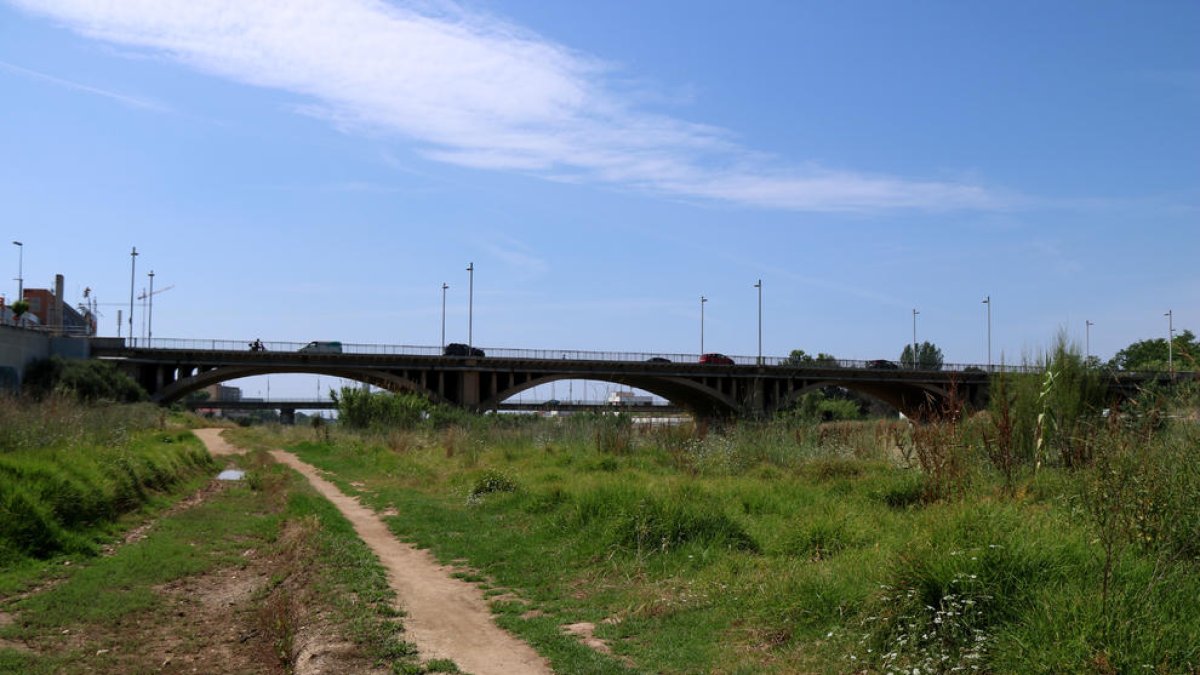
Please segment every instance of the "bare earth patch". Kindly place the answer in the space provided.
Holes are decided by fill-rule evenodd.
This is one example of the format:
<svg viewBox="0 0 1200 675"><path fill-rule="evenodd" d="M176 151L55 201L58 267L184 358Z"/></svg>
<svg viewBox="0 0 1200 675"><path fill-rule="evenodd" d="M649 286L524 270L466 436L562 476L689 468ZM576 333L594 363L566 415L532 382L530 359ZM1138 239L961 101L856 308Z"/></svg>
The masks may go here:
<svg viewBox="0 0 1200 675"><path fill-rule="evenodd" d="M280 537L281 545L267 552L251 548L242 553L240 565L176 580L153 589L162 601L154 610L127 616L111 624L71 626L24 643L0 638L0 648L30 653L84 655L86 672L107 673L153 672L174 673L293 673L304 675L323 673L387 673L367 660L356 645L339 634L334 622L310 601L311 559L306 547L309 538L301 525L292 522ZM103 555L113 555L124 545L146 538L159 519L197 506L226 488L229 483L215 480L151 520L129 531L118 544L105 546ZM218 429L197 432L216 456L241 452L220 438ZM57 579L20 594L19 599L45 591L61 582ZM0 627L15 622L20 616L0 610Z"/></svg>
<svg viewBox="0 0 1200 675"><path fill-rule="evenodd" d="M602 639L595 637L596 624L589 622L580 622L562 626L562 630L568 634L578 637L582 644L600 653L618 658L630 666L634 665L632 661L626 657L616 656L609 645ZM603 623L617 623L616 619L606 619Z"/></svg>
<svg viewBox="0 0 1200 675"><path fill-rule="evenodd" d="M396 539L379 516L320 476L317 470L286 451L274 450L270 453L276 460L296 470L306 477L316 490L332 502L352 524L360 538L374 551L388 572L389 583L396 590L402 610L406 613L405 626L406 638L415 644L422 660L449 659L465 671L479 675L498 674L511 675L552 673L544 659L525 643L500 628L494 623L482 591L474 585L452 577L453 568L438 564L427 551L417 549Z"/></svg>

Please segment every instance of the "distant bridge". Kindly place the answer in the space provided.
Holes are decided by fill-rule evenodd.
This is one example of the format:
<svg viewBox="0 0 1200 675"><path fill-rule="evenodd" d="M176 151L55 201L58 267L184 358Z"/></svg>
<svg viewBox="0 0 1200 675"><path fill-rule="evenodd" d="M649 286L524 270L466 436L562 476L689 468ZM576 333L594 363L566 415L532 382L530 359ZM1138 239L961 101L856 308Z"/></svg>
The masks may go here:
<svg viewBox="0 0 1200 675"><path fill-rule="evenodd" d="M699 417L711 418L766 415L790 405L801 394L832 385L854 390L880 400L911 417L938 412L952 394L977 406L985 402L990 376L988 365L948 364L937 370L900 368L888 361L826 361L797 364L784 358L732 357L733 365L699 363L699 355L558 350L485 349L486 357L443 356L439 347L341 344L341 352L305 351L302 343L264 342L265 351L251 351L245 341L156 339L133 346L118 338L93 338L90 342L91 356L114 361L136 379L158 403L171 403L212 384L252 376L282 373L304 373L352 379L395 392L414 391L437 401L477 411L498 410L509 399L530 388L561 380L601 380L648 391ZM1167 374L1119 374L1109 385L1120 393L1153 379L1167 380ZM1022 371L1021 367L1005 367L1006 371Z"/></svg>
<svg viewBox="0 0 1200 675"><path fill-rule="evenodd" d="M616 413L640 416L677 415L686 412L677 406L659 403L618 405L602 401L561 401L551 400L542 402L516 402L508 401L500 403L498 410L502 412L554 412L570 413L579 412L602 413ZM266 400L254 398L232 400L212 400L186 399L183 404L191 411L229 410L238 411L261 410L278 410L283 423L294 424L296 412L304 410L336 410L339 404L329 399L282 399Z"/></svg>

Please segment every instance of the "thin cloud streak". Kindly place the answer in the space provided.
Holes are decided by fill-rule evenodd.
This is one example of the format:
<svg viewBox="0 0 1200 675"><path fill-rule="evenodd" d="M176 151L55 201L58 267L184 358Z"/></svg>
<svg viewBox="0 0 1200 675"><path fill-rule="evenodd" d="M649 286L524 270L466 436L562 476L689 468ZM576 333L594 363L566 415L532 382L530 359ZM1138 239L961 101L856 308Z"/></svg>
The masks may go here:
<svg viewBox="0 0 1200 675"><path fill-rule="evenodd" d="M322 118L342 131L404 137L421 143L421 152L432 160L479 169L521 171L558 180L602 182L674 197L697 198L763 208L803 211L844 212L910 209L932 210L1004 208L1009 200L972 184L906 179L818 167L790 166L737 145L727 131L636 109L637 93L619 94L610 83L617 81L614 67L548 40L514 24L446 2L383 2L379 0L293 0L287 3L252 3L234 0L8 0L31 13L48 16L91 38L149 51L205 72L246 84L288 91L302 98L293 109Z"/></svg>
<svg viewBox="0 0 1200 675"><path fill-rule="evenodd" d="M35 80L48 83L65 88L110 99L129 107L157 112L169 112L170 108L160 103L83 84L12 64L4 61L0 61L0 69Z"/></svg>

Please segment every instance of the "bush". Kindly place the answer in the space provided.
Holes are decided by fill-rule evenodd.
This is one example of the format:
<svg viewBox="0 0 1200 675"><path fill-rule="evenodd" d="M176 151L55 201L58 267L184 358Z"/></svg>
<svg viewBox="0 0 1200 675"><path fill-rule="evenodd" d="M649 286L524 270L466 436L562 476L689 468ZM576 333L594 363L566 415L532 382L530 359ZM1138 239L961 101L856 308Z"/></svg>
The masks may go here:
<svg viewBox="0 0 1200 675"><path fill-rule="evenodd" d="M502 472L492 469L487 469L480 477L476 479L469 494L468 501L472 503L476 502L484 495L497 492L516 492L518 488L516 481Z"/></svg>
<svg viewBox="0 0 1200 675"><path fill-rule="evenodd" d="M43 399L52 394L65 394L86 402L107 401L130 403L147 400L149 396L132 378L118 370L112 363L96 360L65 360L58 355L32 363L27 370L24 385L25 391L36 398Z"/></svg>
<svg viewBox="0 0 1200 675"><path fill-rule="evenodd" d="M339 422L349 428L358 429L414 429L420 427L429 427L439 429L455 426L463 426L469 423L473 416L465 410L431 402L426 398L414 393L371 392L359 388L343 387L340 392L332 395L338 406Z"/></svg>

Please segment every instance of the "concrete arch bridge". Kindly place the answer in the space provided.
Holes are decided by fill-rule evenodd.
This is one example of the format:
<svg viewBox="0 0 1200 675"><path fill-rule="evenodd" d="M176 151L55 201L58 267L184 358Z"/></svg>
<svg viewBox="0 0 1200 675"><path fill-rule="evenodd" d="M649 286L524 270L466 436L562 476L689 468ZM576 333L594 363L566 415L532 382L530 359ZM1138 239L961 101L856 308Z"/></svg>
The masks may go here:
<svg viewBox="0 0 1200 675"><path fill-rule="evenodd" d="M93 338L91 356L114 361L140 383L157 403L171 403L209 385L251 376L284 373L318 374L354 380L397 392L417 392L433 400L477 411L497 410L502 402L526 390L555 381L580 379L606 381L651 392L701 418L760 417L786 407L805 392L829 386L845 387L881 400L912 418L940 411L950 395L979 406L986 398L989 376L985 368L953 365L939 370L902 369L889 362L840 361L798 365L776 358L733 357L734 364L699 363L698 355L489 349L485 357L442 356L438 347L403 347L384 345L339 345L340 351L307 351L298 343L266 343L263 351L250 351L244 341L155 340L149 345L128 345L120 339Z"/></svg>

